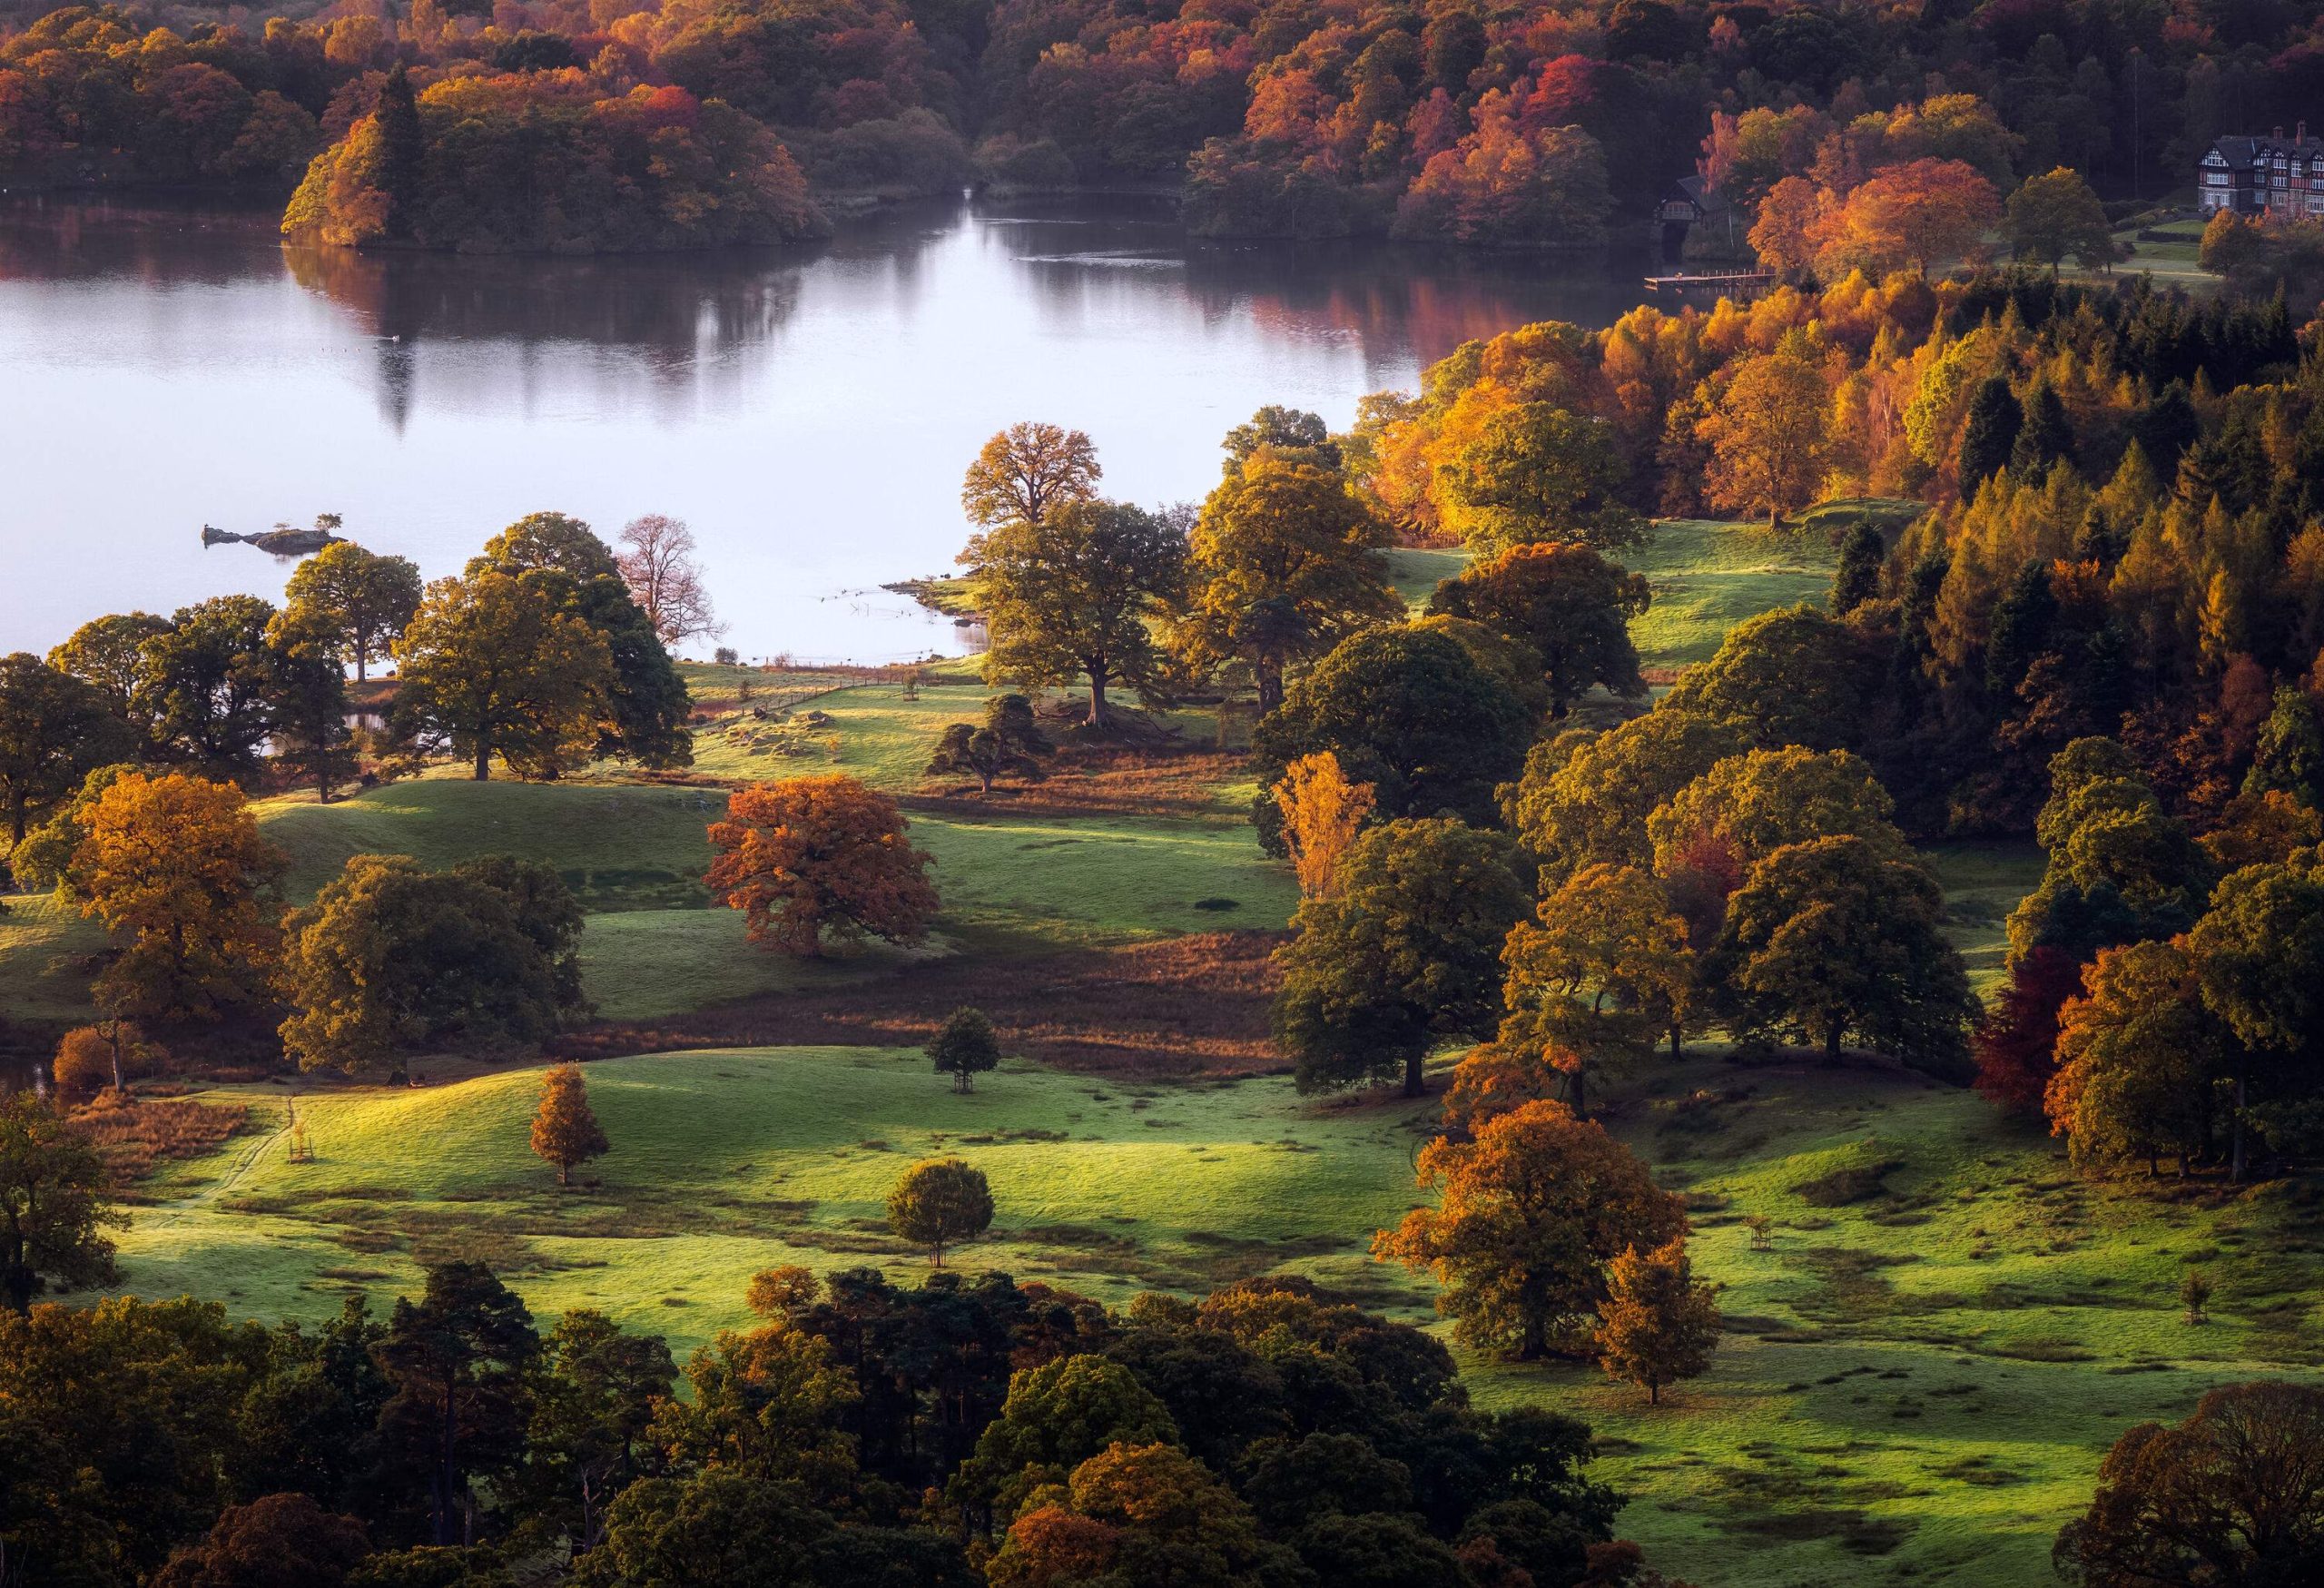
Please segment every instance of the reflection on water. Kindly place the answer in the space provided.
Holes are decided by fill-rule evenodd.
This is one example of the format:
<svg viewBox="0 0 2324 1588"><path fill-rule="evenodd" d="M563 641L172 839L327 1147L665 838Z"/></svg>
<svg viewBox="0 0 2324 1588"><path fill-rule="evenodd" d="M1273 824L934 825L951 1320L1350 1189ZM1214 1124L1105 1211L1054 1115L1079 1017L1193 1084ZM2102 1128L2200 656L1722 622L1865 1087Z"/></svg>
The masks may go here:
<svg viewBox="0 0 2324 1588"><path fill-rule="evenodd" d="M959 647L953 626L877 589L883 581L943 569L961 544L958 475L982 438L1017 418L1049 418L1092 432L1113 493L1148 502L1199 497L1216 478L1217 438L1263 402L1289 402L1345 425L1364 391L1413 384L1422 365L1464 340L1547 316L1601 323L1634 301L1631 271L1354 245L1190 245L1164 209L1098 204L999 213L959 203L887 212L814 248L600 260L468 258L283 249L264 212L53 198L0 204L0 459L12 483L0 522L11 577L0 582L0 650L48 646L89 615L133 607L161 610L231 589L278 596L287 568L250 547L201 548L202 523L245 531L336 510L366 545L414 556L431 577L454 570L489 532L524 512L556 507L612 531L640 512L671 512L694 524L733 643L746 654L882 660Z"/></svg>

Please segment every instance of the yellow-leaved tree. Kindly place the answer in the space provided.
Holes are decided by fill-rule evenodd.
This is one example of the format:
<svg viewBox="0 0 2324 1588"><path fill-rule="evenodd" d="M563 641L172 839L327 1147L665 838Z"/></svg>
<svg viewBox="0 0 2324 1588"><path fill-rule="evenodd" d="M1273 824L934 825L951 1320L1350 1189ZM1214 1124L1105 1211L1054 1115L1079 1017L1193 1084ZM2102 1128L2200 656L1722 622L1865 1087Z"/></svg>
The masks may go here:
<svg viewBox="0 0 2324 1588"><path fill-rule="evenodd" d="M1283 835L1304 899L1322 898L1332 893L1334 872L1374 808L1374 786L1369 783L1350 783L1334 753L1325 750L1294 759L1272 792L1283 819Z"/></svg>

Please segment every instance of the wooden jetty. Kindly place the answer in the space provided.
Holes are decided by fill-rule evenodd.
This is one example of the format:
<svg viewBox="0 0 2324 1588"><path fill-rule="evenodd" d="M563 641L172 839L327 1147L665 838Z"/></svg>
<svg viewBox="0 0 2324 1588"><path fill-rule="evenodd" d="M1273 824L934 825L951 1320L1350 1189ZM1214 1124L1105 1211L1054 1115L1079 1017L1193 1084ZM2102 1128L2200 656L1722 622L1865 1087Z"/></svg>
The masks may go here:
<svg viewBox="0 0 2324 1588"><path fill-rule="evenodd" d="M1766 290L1775 284L1777 278L1773 271L1737 269L1725 271L1649 275L1643 279L1646 291L1660 295L1748 296Z"/></svg>

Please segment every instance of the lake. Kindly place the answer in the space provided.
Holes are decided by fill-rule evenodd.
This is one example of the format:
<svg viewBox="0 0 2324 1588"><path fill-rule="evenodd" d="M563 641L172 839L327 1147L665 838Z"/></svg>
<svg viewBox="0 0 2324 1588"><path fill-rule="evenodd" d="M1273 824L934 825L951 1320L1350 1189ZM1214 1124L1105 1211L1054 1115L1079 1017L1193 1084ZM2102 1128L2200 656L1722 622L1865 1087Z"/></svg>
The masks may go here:
<svg viewBox="0 0 2324 1588"><path fill-rule="evenodd" d="M203 525L246 532L339 512L351 538L447 575L507 521L546 508L586 518L610 541L630 517L661 511L692 524L730 643L746 656L881 662L960 649L958 631L880 584L948 569L969 531L956 502L960 473L982 439L1009 422L1037 418L1088 430L1099 448L1108 493L1147 504L1200 498L1216 482L1223 432L1270 401L1311 409L1343 428L1364 392L1413 386L1422 367L1467 340L1548 317L1602 325L1638 300L1636 267L1384 246L1190 243L1166 206L1085 202L1046 209L949 203L881 212L815 248L585 261L392 255L284 249L269 212L52 198L0 202L0 650L44 650L90 616L246 591L278 599L290 566L248 546L202 547Z"/></svg>

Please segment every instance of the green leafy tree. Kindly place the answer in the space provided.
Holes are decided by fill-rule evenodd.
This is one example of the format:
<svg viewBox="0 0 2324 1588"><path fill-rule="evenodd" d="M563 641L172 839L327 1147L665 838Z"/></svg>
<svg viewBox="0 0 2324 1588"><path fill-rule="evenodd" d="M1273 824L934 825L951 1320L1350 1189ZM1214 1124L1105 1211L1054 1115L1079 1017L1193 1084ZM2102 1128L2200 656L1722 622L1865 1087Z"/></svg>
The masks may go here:
<svg viewBox="0 0 2324 1588"><path fill-rule="evenodd" d="M1694 964L1684 923L1654 878L1640 869L1597 864L1584 868L1542 899L1535 922L1519 922L1509 932L1502 953L1506 973L1503 996L1509 1013L1497 1039L1502 1046L1527 1049L1568 1074L1571 1104L1577 1115L1587 1118L1586 1078L1590 1065L1619 1065L1645 1056L1659 1031L1676 1031L1690 994Z"/></svg>
<svg viewBox="0 0 2324 1588"><path fill-rule="evenodd" d="M377 555L350 541L339 541L302 560L286 586L286 613L330 636L334 653L353 664L358 684L365 681L369 662L387 660L422 599L423 587L417 565L407 557Z"/></svg>
<svg viewBox="0 0 2324 1588"><path fill-rule="evenodd" d="M615 554L584 522L559 513L543 512L518 520L490 539L464 571L471 581L487 571L502 573L543 591L558 610L584 624L604 641L611 672L605 682L595 749L600 756L634 761L652 770L679 767L691 764L690 695L650 616L633 596Z"/></svg>
<svg viewBox="0 0 2324 1588"><path fill-rule="evenodd" d="M525 1511L564 1528L580 1550L602 1543L606 1505L660 1456L648 1439L655 1415L671 1394L677 1374L666 1344L656 1336L625 1331L600 1312L580 1307L566 1313L546 1338L535 1378L525 1466L516 1492Z"/></svg>
<svg viewBox="0 0 2324 1588"><path fill-rule="evenodd" d="M97 767L87 774L75 790L51 808L45 820L11 850L7 860L16 887L27 892L55 892L61 902L74 902L77 897L71 877L74 861L87 835L87 817L102 794L116 781L137 769L131 764L118 763Z"/></svg>
<svg viewBox="0 0 2324 1588"><path fill-rule="evenodd" d="M142 730L143 725L136 710L136 695L143 649L147 642L169 630L170 621L151 614L141 612L123 615L111 615L83 625L47 655L50 664L100 690L114 715Z"/></svg>
<svg viewBox="0 0 2324 1588"><path fill-rule="evenodd" d="M1302 1090L1379 1082L1401 1073L1406 1096L1422 1095L1426 1053L1443 1037L1489 1034L1497 1011L1501 944L1528 907L1527 891L1515 873L1516 847L1502 835L1472 829L1455 820L1404 818L1371 828L1356 838L1337 868L1334 893L1303 902L1293 922L1299 935L1279 953L1285 979L1276 1011L1278 1040L1295 1060Z"/></svg>
<svg viewBox="0 0 2324 1588"><path fill-rule="evenodd" d="M995 1209L985 1174L958 1158L925 1160L911 1167L891 1189L886 1205L889 1226L900 1238L930 1249L932 1265L941 1267L944 1249L981 1235L990 1225Z"/></svg>
<svg viewBox="0 0 2324 1588"><path fill-rule="evenodd" d="M1246 664L1256 682L1261 712L1281 705L1285 667L1321 656L1354 631L1403 616L1405 604L1390 585L1384 551L1391 540L1388 526L1346 486L1335 467L1268 448L1256 451L1210 494L1191 532L1187 607L1174 628L1174 641L1203 667L1231 659Z"/></svg>
<svg viewBox="0 0 2324 1588"><path fill-rule="evenodd" d="M113 1243L103 1231L127 1226L128 1218L111 1203L112 1175L94 1147L47 1100L26 1089L0 1100L0 1297L15 1315L23 1316L45 1285L72 1289L108 1283L113 1278Z"/></svg>
<svg viewBox="0 0 2324 1588"><path fill-rule="evenodd" d="M624 1490L609 1510L605 1545L583 1559L574 1580L577 1588L978 1588L980 1579L970 1569L957 1541L924 1529L838 1524L831 1509L796 1484L772 1483L746 1470L721 1465L677 1475L646 1477Z"/></svg>
<svg viewBox="0 0 2324 1588"><path fill-rule="evenodd" d="M1147 621L1182 589L1187 558L1186 533L1169 520L1123 503L1067 498L1046 508L1039 519L1011 518L972 538L963 555L979 590L993 641L984 661L987 678L1043 687L1087 676L1090 691L1088 724L1095 730L1108 724L1108 689L1118 684L1151 693L1167 685L1162 656Z"/></svg>
<svg viewBox="0 0 2324 1588"><path fill-rule="evenodd" d="M295 609L278 615L269 625L265 641L263 690L270 710L275 758L314 789L320 803L328 804L340 784L353 777L357 767L349 726L349 695L332 633L313 617L300 616Z"/></svg>
<svg viewBox="0 0 2324 1588"><path fill-rule="evenodd" d="M1319 415L1278 405L1265 405L1256 411L1251 419L1230 429L1221 444L1226 459L1224 471L1230 479L1239 472L1263 449L1337 473L1343 463L1341 448L1333 441L1324 420Z"/></svg>
<svg viewBox="0 0 2324 1588"><path fill-rule="evenodd" d="M380 88L377 114L379 140L379 186L388 202L387 229L389 236L404 240L414 236L425 188L427 143L414 90L404 64L399 61L389 72Z"/></svg>
<svg viewBox="0 0 2324 1588"><path fill-rule="evenodd" d="M271 605L252 596L219 597L177 611L166 631L150 637L142 647L131 710L148 725L162 758L207 778L253 786L258 779L261 753L274 726L265 637L275 613Z"/></svg>
<svg viewBox="0 0 2324 1588"><path fill-rule="evenodd" d="M1847 746L1859 737L1866 700L1866 660L1848 626L1806 604L1760 614L1730 628L1713 658L1686 670L1659 709L1699 713L1736 722L1760 748L1795 745L1826 749Z"/></svg>
<svg viewBox="0 0 2324 1588"><path fill-rule="evenodd" d="M1541 659L1552 716L1564 717L1571 703L1593 686L1602 685L1618 696L1635 699L1647 693L1627 624L1646 611L1652 598L1647 580L1601 557L1588 547L1563 542L1517 546L1438 585L1429 610L1481 622L1531 648Z"/></svg>
<svg viewBox="0 0 2324 1588"><path fill-rule="evenodd" d="M1758 862L1729 902L1727 923L1704 969L1739 1031L1788 1030L1817 1041L1834 1060L1849 1032L1866 1047L1945 1070L1959 1066L1965 1055L1967 1025L1977 1011L1960 956L1944 935L1942 892L1919 860L1855 834L1840 834L1781 847Z"/></svg>
<svg viewBox="0 0 2324 1588"><path fill-rule="evenodd" d="M596 749L597 729L612 679L612 656L603 636L569 611L541 584L487 570L473 577L435 581L398 646L399 687L389 723L392 735L423 753L441 750L471 763L475 780L487 780L496 755L523 776L550 778L580 766Z"/></svg>
<svg viewBox="0 0 2324 1588"><path fill-rule="evenodd" d="M1040 782L1047 776L1040 760L1055 748L1038 725L1029 699L1021 694L1005 694L988 700L983 725L954 724L947 727L925 770L929 775L974 775L983 793L990 794L996 780L1010 775L1027 783Z"/></svg>
<svg viewBox="0 0 2324 1588"><path fill-rule="evenodd" d="M2305 692L2284 685L2276 690L2269 718L2260 725L2253 764L2244 781L2243 792L2250 795L2280 791L2311 808L2324 807L2324 723L2314 702Z"/></svg>
<svg viewBox="0 0 2324 1588"><path fill-rule="evenodd" d="M1846 751L1815 752L1795 746L1778 750L1753 750L1720 761L1656 809L1646 822L1658 873L1669 877L1684 867L1691 850L1709 839L1741 872L1784 846L1838 833L1859 837L1886 855L1907 855L1909 844L1893 821L1894 804L1867 764Z"/></svg>
<svg viewBox="0 0 2324 1588"><path fill-rule="evenodd" d="M1163 1402L1127 1366L1098 1355L1077 1353L1013 1373L999 1415L983 1429L972 1457L962 1465L950 1487L953 1497L1009 1515L1037 1486L1065 1482L1075 1467L1117 1443L1179 1445L1179 1430Z"/></svg>
<svg viewBox="0 0 2324 1588"><path fill-rule="evenodd" d="M1655 855L1648 822L1651 814L1720 763L1749 747L1744 728L1724 718L1663 707L1602 732L1571 729L1538 742L1528 753L1521 779L1503 795L1505 819L1530 852L1543 863L1545 882L1554 886L1590 863L1647 867Z"/></svg>
<svg viewBox="0 0 2324 1588"><path fill-rule="evenodd" d="M128 747L129 733L111 714L105 696L94 686L27 653L0 656L0 806L5 806L10 847L22 843L31 824L73 794L94 768L118 760Z"/></svg>
<svg viewBox="0 0 2324 1588"><path fill-rule="evenodd" d="M2004 229L2015 256L2047 265L2053 270L2069 255L2086 267L2111 267L2117 254L2103 207L2081 173L2062 165L2046 173L2027 178L2006 200Z"/></svg>
<svg viewBox="0 0 2324 1588"><path fill-rule="evenodd" d="M443 1050L491 1052L528 1048L553 1033L581 1001L569 935L541 923L543 902L530 900L527 922L519 899L475 873L429 873L406 856L358 855L320 890L312 904L287 918L278 989L291 1011L280 1027L286 1050L305 1068L397 1073L410 1054ZM554 882L578 934L578 908L553 875L517 883L536 895Z"/></svg>
<svg viewBox="0 0 2324 1588"><path fill-rule="evenodd" d="M1181 1583L1237 1588L1261 1581L1253 1573L1271 1556L1247 1508L1228 1486L1194 1458L1168 1445L1117 1443L1077 1466L1062 1494L1019 1516L986 1571L992 1588L1042 1588L1076 1583Z"/></svg>
<svg viewBox="0 0 2324 1588"><path fill-rule="evenodd" d="M2235 1097L2230 1177L2240 1182L2246 1171L2246 1119L2254 1069L2267 1088L2288 1097L2310 1100L2319 1090L2319 1061L2324 1061L2324 866L2311 849L2287 863L2247 866L2224 878L2211 894L2210 909L2189 934L2206 1007L2224 1023L2235 1040Z"/></svg>
<svg viewBox="0 0 2324 1588"><path fill-rule="evenodd" d="M2073 459L2075 431L2054 387L2045 379L2036 378L2028 387L2022 399L2022 421L2011 449L2008 464L2015 477L2034 481L2053 463Z"/></svg>
<svg viewBox="0 0 2324 1588"><path fill-rule="evenodd" d="M955 1090L965 1095L972 1090L974 1075L996 1069L1001 1055L1000 1044L990 1020L981 1010L964 1006L952 1011L931 1039L924 1050L937 1073L953 1076Z"/></svg>
<svg viewBox="0 0 2324 1588"><path fill-rule="evenodd" d="M1886 559L1886 547L1879 528L1868 521L1860 521L1852 527L1841 543L1830 600L1833 616L1844 617L1877 596L1880 574Z"/></svg>
<svg viewBox="0 0 2324 1588"><path fill-rule="evenodd" d="M1373 784L1375 808L1384 817L1454 815L1477 825L1493 819L1495 787L1519 772L1531 724L1509 686L1480 666L1454 638L1413 626L1400 626L1363 632L1344 642L1293 684L1282 707L1261 719L1253 735L1254 770L1262 793L1252 807L1263 845L1272 853L1282 853L1281 813L1270 792L1300 756L1327 752L1334 755L1348 782Z"/></svg>
<svg viewBox="0 0 2324 1588"><path fill-rule="evenodd" d="M1447 522L1479 553L1492 553L1539 541L1565 541L1606 549L1634 545L1644 539L1645 521L1614 495L1630 472L1612 428L1608 422L1546 402L1525 402L1494 414L1451 459L1438 466L1436 484Z"/></svg>
<svg viewBox="0 0 2324 1588"><path fill-rule="evenodd" d="M424 1484L435 1544L452 1546L472 1531L476 1478L505 1481L518 1470L531 1410L531 1379L541 1345L527 1307L484 1264L457 1260L428 1267L419 1302L400 1297L372 1353L393 1391L380 1412L379 1431L384 1455Z"/></svg>

